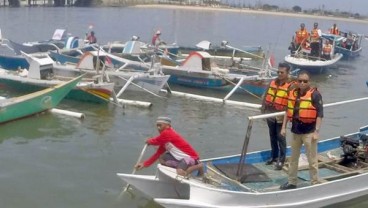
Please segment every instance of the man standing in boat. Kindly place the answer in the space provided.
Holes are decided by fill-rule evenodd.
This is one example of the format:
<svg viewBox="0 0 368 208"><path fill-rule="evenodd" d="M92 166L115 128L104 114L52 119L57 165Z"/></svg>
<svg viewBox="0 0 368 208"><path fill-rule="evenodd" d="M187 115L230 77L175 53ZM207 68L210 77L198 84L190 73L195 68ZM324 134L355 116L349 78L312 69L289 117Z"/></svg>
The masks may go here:
<svg viewBox="0 0 368 208"><path fill-rule="evenodd" d="M289 77L290 67L287 63L279 63L278 70L278 76L276 79L272 80L263 98L261 110L262 113L272 113L276 112L285 111L287 107L288 92L292 87L294 83ZM286 155L286 140L285 136L280 134L283 120L283 116L279 116L277 117L267 118L267 124L269 129L269 133L271 146L271 156L265 165L270 165L275 163L275 170L281 170L284 164Z"/></svg>
<svg viewBox="0 0 368 208"><path fill-rule="evenodd" d="M153 37L152 38L151 44L155 47L158 47L161 42L160 36L161 34L160 30L157 30Z"/></svg>
<svg viewBox="0 0 368 208"><path fill-rule="evenodd" d="M156 122L157 128L160 134L157 136L149 139L145 142L149 145L159 146L155 154L154 154L148 159L145 162L136 164L135 167L138 171L143 168L148 167L154 163L158 158L162 165L171 167L176 168L178 174L184 176L188 175L195 170L199 170L199 175L203 175L203 164L199 160L199 155L189 143L171 127L171 119L167 117L158 117Z"/></svg>
<svg viewBox="0 0 368 208"><path fill-rule="evenodd" d="M284 137L286 134L286 127L289 120L292 124L291 129L292 134L291 145L291 153L288 182L280 186L280 190L295 189L297 185L297 177L300 153L302 145L304 144L309 165L310 180L312 185L319 183L318 178L318 169L317 146L323 115L323 103L321 95L317 89L310 86L310 76L305 70L299 73L297 80L298 83L296 88L289 92L288 101L288 107L285 114L282 127L281 133Z"/></svg>
<svg viewBox="0 0 368 208"><path fill-rule="evenodd" d="M318 27L318 23L314 23L314 27L311 32L310 35L310 43L311 51L310 55L313 60L320 58L320 48L321 44L320 44L322 32L321 31Z"/></svg>
<svg viewBox="0 0 368 208"><path fill-rule="evenodd" d="M301 23L300 28L299 30L295 32L295 43L296 53L302 49L302 48L306 48L307 40L309 36L309 34L306 28L304 23Z"/></svg>
<svg viewBox="0 0 368 208"><path fill-rule="evenodd" d="M97 43L97 39L94 32L95 31L91 31L87 37L86 39L90 45L91 44Z"/></svg>
<svg viewBox="0 0 368 208"><path fill-rule="evenodd" d="M332 27L331 27L329 32L331 33L329 34L339 35L339 28L338 30L337 26L335 22Z"/></svg>

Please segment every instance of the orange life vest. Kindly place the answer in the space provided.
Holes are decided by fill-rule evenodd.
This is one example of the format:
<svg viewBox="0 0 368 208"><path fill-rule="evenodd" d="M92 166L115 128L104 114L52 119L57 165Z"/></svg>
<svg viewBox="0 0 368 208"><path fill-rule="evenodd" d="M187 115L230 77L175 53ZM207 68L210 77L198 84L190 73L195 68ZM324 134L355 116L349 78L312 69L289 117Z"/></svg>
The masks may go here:
<svg viewBox="0 0 368 208"><path fill-rule="evenodd" d="M276 84L276 80L271 81L271 82L266 94L265 100L265 104L270 106L271 104L276 110L280 111L284 111L287 106L288 96L288 91L289 87L295 82L286 82L282 85L278 85Z"/></svg>
<svg viewBox="0 0 368 208"><path fill-rule="evenodd" d="M302 41L306 42L305 41L308 37L309 35L306 29L302 30L300 30L296 31L296 37L295 42L298 44L300 44L304 42Z"/></svg>
<svg viewBox="0 0 368 208"><path fill-rule="evenodd" d="M319 42L320 37L318 33L318 29L313 29L311 32L311 42Z"/></svg>
<svg viewBox="0 0 368 208"><path fill-rule="evenodd" d="M296 89L293 90L289 93L288 102L287 116L290 121L293 119L298 119L304 123L312 123L316 121L317 116L317 112L316 108L312 105L312 93L317 89L313 88L309 90L308 90L305 95L300 97L300 99L299 106L295 106L296 101L298 93ZM299 118L294 118L294 110L298 111Z"/></svg>
<svg viewBox="0 0 368 208"><path fill-rule="evenodd" d="M324 45L322 52L323 50L323 54L329 55L330 54L332 50L332 47L329 43L328 45Z"/></svg>
<svg viewBox="0 0 368 208"><path fill-rule="evenodd" d="M330 33L331 34L339 35L339 31L337 27L336 28L332 27L331 26Z"/></svg>

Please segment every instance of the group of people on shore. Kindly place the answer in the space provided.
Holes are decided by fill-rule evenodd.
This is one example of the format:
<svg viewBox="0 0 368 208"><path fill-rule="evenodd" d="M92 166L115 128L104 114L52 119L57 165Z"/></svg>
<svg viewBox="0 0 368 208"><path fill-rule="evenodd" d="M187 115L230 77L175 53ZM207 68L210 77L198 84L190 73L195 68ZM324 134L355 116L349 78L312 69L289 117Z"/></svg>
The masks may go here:
<svg viewBox="0 0 368 208"><path fill-rule="evenodd" d="M293 36L293 40L289 47L292 56L301 55L306 56L311 59L314 60L320 59L325 60L330 60L333 54L333 46L332 40L325 39L324 41L322 38L322 31L318 28L318 24L316 21L313 25L313 29L309 32L306 28L304 23L301 22L300 29L295 32L295 36ZM338 28L336 24L333 24L329 31L330 34L339 35L340 33Z"/></svg>

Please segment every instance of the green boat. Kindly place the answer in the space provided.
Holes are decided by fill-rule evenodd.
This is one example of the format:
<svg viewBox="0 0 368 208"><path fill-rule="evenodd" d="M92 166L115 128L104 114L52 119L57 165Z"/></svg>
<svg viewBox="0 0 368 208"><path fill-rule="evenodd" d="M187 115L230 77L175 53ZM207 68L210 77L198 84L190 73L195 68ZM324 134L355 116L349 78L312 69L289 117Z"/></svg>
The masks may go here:
<svg viewBox="0 0 368 208"><path fill-rule="evenodd" d="M57 106L60 102L78 83L82 79L83 75L82 75L72 80L67 82L66 82L35 92L21 96L7 99L0 100L0 123L2 123L29 116L51 109Z"/></svg>

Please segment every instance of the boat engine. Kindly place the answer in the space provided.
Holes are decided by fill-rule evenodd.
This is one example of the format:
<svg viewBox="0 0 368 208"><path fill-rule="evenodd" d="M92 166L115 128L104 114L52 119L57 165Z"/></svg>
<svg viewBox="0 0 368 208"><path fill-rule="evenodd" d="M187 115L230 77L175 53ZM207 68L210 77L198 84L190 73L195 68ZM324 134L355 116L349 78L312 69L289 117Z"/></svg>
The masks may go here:
<svg viewBox="0 0 368 208"><path fill-rule="evenodd" d="M343 151L343 155L341 155L343 159L342 160L340 163L341 165L348 166L352 166L350 165L356 166L357 164L358 158L358 154L359 140L353 139L345 136L341 136L340 139L341 147Z"/></svg>

